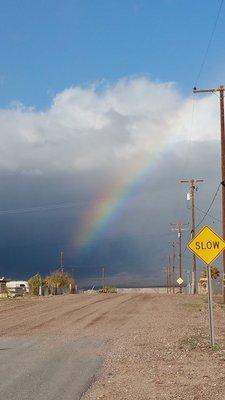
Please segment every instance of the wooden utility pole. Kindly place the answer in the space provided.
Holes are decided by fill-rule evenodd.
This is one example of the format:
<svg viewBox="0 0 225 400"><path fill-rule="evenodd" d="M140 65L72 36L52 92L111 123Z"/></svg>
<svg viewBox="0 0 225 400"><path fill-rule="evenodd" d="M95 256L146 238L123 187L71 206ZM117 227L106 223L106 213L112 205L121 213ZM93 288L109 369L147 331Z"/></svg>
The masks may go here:
<svg viewBox="0 0 225 400"><path fill-rule="evenodd" d="M182 256L182 231L186 230L186 228L184 227L188 226L188 224L178 223L171 223L172 229L173 230L177 231L178 233L179 252L179 277L183 279L183 273ZM183 284L181 284L180 287L180 293L184 292L183 291Z"/></svg>
<svg viewBox="0 0 225 400"><path fill-rule="evenodd" d="M217 88L209 89L202 89L200 90L195 87L193 88L193 92L196 93L214 93L219 92L220 96L220 125L221 145L221 175L222 181L221 179L222 189L222 236L225 241L225 135L224 114L224 91L225 89L223 85L221 85ZM223 295L224 299L223 300L225 304L225 252L223 252Z"/></svg>
<svg viewBox="0 0 225 400"><path fill-rule="evenodd" d="M190 179L188 180L182 180L179 182L184 183L188 183L191 185L190 188L191 205L192 217L192 221L191 238L193 239L195 236L195 192L196 192L198 188L196 183L203 182L203 179ZM192 292L193 294L197 294L197 278L196 261L196 257L194 253L193 252L192 261Z"/></svg>
<svg viewBox="0 0 225 400"><path fill-rule="evenodd" d="M173 248L172 253L172 283L173 293L175 293L175 257L176 259L175 250L175 242L173 241L174 242L169 242L172 246L172 250Z"/></svg>
<svg viewBox="0 0 225 400"><path fill-rule="evenodd" d="M169 291L171 294L171 258L169 254L169 257L168 262L169 260L168 269L168 275L169 287Z"/></svg>
<svg viewBox="0 0 225 400"><path fill-rule="evenodd" d="M102 267L102 289L104 289L105 285L105 269L106 268Z"/></svg>
<svg viewBox="0 0 225 400"><path fill-rule="evenodd" d="M167 279L167 295L169 292L169 266L166 267Z"/></svg>
<svg viewBox="0 0 225 400"><path fill-rule="evenodd" d="M172 258L172 274L173 290L173 295L175 292L175 242L172 242L173 251Z"/></svg>
<svg viewBox="0 0 225 400"><path fill-rule="evenodd" d="M64 254L62 250L60 253L60 271L63 272L64 272Z"/></svg>

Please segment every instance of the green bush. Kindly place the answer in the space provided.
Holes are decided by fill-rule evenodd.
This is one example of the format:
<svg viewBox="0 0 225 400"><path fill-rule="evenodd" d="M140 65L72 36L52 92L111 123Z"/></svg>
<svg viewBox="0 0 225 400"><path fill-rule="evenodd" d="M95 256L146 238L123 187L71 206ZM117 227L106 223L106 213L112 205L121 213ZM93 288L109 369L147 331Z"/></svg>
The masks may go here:
<svg viewBox="0 0 225 400"><path fill-rule="evenodd" d="M52 288L69 288L71 284L73 287L75 284L75 282L73 278L68 273L58 270L57 270L45 278L45 283L47 287Z"/></svg>
<svg viewBox="0 0 225 400"><path fill-rule="evenodd" d="M99 290L100 293L117 293L117 289L114 287L107 286Z"/></svg>
<svg viewBox="0 0 225 400"><path fill-rule="evenodd" d="M42 286L43 284L43 279L40 274L37 274L33 276L28 280L29 290L30 294L33 295L39 295L39 286Z"/></svg>

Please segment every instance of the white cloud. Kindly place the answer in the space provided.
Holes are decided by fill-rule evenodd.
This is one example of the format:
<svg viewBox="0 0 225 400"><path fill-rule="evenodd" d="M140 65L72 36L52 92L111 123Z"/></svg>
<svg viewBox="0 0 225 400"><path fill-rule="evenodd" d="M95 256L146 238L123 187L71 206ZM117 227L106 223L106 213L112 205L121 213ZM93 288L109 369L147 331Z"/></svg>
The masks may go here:
<svg viewBox="0 0 225 400"><path fill-rule="evenodd" d="M19 105L13 108L0 110L1 143L0 158L0 169L27 173L42 173L54 171L67 171L99 167L123 159L130 160L138 154L149 152L153 148L159 151L163 144L190 139L204 141L219 138L218 133L218 99L212 95L195 98L194 114L192 112L193 106L192 95L188 98L182 97L174 83L165 83L153 82L146 78L136 78L134 79L122 79L115 84L100 88L93 86L87 88L75 87L67 89L56 95L50 108L45 112L38 112L32 109L27 109ZM190 123L194 115L194 124Z"/></svg>

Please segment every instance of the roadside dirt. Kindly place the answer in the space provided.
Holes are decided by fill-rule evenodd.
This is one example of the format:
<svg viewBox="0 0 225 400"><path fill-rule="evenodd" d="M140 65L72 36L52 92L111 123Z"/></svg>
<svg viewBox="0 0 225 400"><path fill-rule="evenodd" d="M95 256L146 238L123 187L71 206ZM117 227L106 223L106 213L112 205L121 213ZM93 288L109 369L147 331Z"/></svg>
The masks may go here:
<svg viewBox="0 0 225 400"><path fill-rule="evenodd" d="M208 348L208 324L207 303L206 298L181 295L133 294L123 294L113 295L98 294L94 295L82 295L60 296L51 298L27 299L0 302L0 336L56 335L73 338L86 337L93 337L104 342L104 346L99 349L99 353L104 357L104 365L92 386L81 400L94 400L98 399L117 400L133 399L138 400L157 400L166 399L203 400L225 400L225 310L218 297L215 307L216 331L216 340L218 344L214 350Z"/></svg>

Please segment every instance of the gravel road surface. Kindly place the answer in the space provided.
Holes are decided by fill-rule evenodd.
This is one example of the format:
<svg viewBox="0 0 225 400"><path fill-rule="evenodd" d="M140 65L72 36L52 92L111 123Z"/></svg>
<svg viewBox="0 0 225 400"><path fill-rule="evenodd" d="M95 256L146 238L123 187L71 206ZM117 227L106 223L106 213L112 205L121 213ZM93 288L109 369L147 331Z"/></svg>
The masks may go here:
<svg viewBox="0 0 225 400"><path fill-rule="evenodd" d="M0 302L0 354L1 358L0 371L0 393L4 400L48 399L117 400L161 400L166 399L201 400L225 400L225 310L220 298L215 299L216 340L218 345L212 350L208 345L208 324L207 301L204 297L198 296L146 294L132 294L104 294L59 296L50 298L25 299Z"/></svg>

